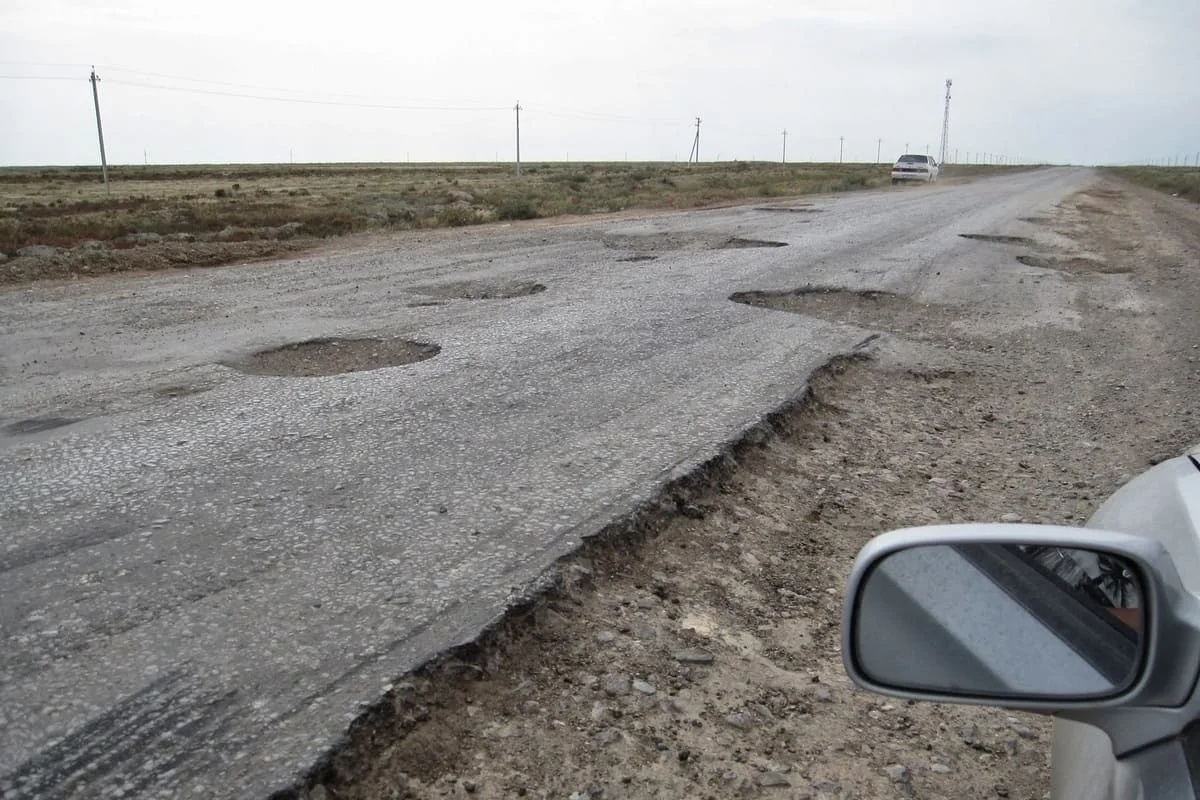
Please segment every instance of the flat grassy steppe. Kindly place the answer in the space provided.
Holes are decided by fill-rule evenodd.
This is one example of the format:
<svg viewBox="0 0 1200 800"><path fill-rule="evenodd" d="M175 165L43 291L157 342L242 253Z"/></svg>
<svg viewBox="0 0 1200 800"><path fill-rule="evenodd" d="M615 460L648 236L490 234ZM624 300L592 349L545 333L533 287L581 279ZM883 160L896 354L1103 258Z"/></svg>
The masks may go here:
<svg viewBox="0 0 1200 800"><path fill-rule="evenodd" d="M466 225L492 221L617 211L634 208L691 208L753 198L766 198L877 187L888 183L888 165L782 164L747 162L700 164L625 163L528 163L518 179L510 164L365 165L123 166L111 168L112 196L106 197L97 168L0 168L0 252L13 256L19 248L37 244L71 248L85 241L113 242L132 234L220 234L223 241L258 238L257 229L299 222L302 235L320 237L381 228L404 229ZM1001 168L947 167L947 176L958 170L991 171Z"/></svg>
<svg viewBox="0 0 1200 800"><path fill-rule="evenodd" d="M888 186L890 165L736 162L697 164L620 162L616 163L528 163L518 178L511 164L379 164L120 166L110 169L111 195L106 194L96 167L0 168L0 284L25 284L33 281L277 259L306 249L322 238L358 232L438 228L574 214L581 215L639 209L684 209L774 198ZM945 177L990 174L1016 168L969 166L945 168Z"/></svg>
<svg viewBox="0 0 1200 800"><path fill-rule="evenodd" d="M1109 172L1127 180L1170 194L1185 198L1193 202L1200 203L1200 167L1165 167L1136 166L1128 167L1108 168Z"/></svg>

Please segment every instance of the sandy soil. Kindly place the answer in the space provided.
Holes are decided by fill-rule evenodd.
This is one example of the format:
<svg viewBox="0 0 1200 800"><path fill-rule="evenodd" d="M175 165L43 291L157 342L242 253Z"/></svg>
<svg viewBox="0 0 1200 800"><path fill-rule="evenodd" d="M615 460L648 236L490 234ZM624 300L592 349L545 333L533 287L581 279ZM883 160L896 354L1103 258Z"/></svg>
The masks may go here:
<svg viewBox="0 0 1200 800"><path fill-rule="evenodd" d="M815 379L808 402L780 413L765 430L662 500L661 507L622 524L563 567L561 588L481 642L394 685L387 704L363 719L346 748L307 791L309 797L724 797L754 795L800 798L951 797L1042 798L1049 787L1049 720L999 709L906 703L859 691L844 678L838 648L842 585L857 549L878 532L907 525L975 519L1079 524L1122 481L1200 438L1196 415L1200 322L1191 311L1200 303L1200 221L1193 209L1114 182L1070 199L1053 218L1036 219L1077 244L1070 253L1022 252L1020 264L1064 270L1079 284L1079 330L1038 329L992 338L971 330L971 308L931 309L892 295L826 292L738 298L765 308L849 321L885 332L868 355L836 362Z"/></svg>
<svg viewBox="0 0 1200 800"><path fill-rule="evenodd" d="M813 381L811 396L637 518L624 522L561 568L561 588L473 646L395 684L386 703L362 720L348 745L306 791L310 798L600 798L765 796L787 798L1043 798L1049 789L1050 724L1047 718L990 708L908 703L856 690L841 671L838 636L843 584L856 551L875 534L911 524L979 520L1080 524L1122 481L1199 440L1200 348L1200 214L1168 198L1111 181L1065 202L1053 218L1038 219L1075 243L1067 252L1022 252L1065 270L1078 287L1079 330L1035 329L994 338L971 328L971 307L931 309L892 295L827 292L739 298L777 314L784 310L855 322L885 332L869 354L832 364Z"/></svg>

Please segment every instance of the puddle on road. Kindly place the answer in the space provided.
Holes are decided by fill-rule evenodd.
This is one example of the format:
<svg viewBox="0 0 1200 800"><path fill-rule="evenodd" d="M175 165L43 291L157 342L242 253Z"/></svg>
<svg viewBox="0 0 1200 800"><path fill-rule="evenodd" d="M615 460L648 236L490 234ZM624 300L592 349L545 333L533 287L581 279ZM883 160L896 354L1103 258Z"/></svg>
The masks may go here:
<svg viewBox="0 0 1200 800"><path fill-rule="evenodd" d="M442 349L437 345L400 339L356 338L352 339L320 338L260 351L237 361L224 362L226 366L250 375L293 377L319 377L407 365L433 358Z"/></svg>

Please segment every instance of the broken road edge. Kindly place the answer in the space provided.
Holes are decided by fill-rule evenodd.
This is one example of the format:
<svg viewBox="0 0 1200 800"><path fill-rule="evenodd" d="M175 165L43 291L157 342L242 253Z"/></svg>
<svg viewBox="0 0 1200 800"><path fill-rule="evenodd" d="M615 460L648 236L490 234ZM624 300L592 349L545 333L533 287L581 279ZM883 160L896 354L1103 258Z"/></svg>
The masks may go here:
<svg viewBox="0 0 1200 800"><path fill-rule="evenodd" d="M873 345L882 334L872 334L847 352L832 355L809 374L801 388L776 407L716 448L716 453L681 474L665 478L650 495L591 534L582 535L579 545L555 561L513 595L507 606L469 640L448 648L394 679L391 689L361 711L345 732L314 764L268 796L269 800L305 800L313 789L351 782L358 765L371 761L396 740L409 734L425 721L405 716L404 686L418 680L435 678L465 685L500 671L503 659L497 654L536 625L538 612L555 599L589 587L594 577L589 565L600 555L619 561L631 558L643 543L657 536L678 516L702 516L707 512L692 500L723 483L738 469L740 456L753 449L763 447L797 425L803 415L821 406L814 388L822 379L836 377L857 365L877 358Z"/></svg>

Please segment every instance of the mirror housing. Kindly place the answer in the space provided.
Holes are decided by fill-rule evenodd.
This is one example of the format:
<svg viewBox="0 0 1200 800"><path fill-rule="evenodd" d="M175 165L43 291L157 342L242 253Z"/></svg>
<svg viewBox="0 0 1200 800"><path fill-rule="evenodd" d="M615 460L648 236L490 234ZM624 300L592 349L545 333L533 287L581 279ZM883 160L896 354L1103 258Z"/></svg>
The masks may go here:
<svg viewBox="0 0 1200 800"><path fill-rule="evenodd" d="M984 542L919 545L884 555L864 577L854 604L851 657L857 669L873 682L903 690L924 690L995 697L1101 699L1117 695L1135 681L1145 660L1141 569L1125 558L1093 550Z"/></svg>
<svg viewBox="0 0 1200 800"><path fill-rule="evenodd" d="M877 536L861 552L852 570L845 597L842 637L843 662L847 673L858 686L883 694L904 698L944 702L995 705L1052 713L1075 710L1081 712L1132 706L1179 706L1187 699L1196 681L1196 665L1200 663L1200 608L1196 599L1184 591L1170 557L1158 542L1140 536L1081 528L1024 524L962 524L912 528ZM1142 617L1140 651L1131 676L1107 692L1069 693L1055 690L1034 692L1014 689L984 691L958 680L927 676L923 685L894 685L865 669L858 634L861 621L861 600L872 574L890 557L919 547L984 545L1045 546L1105 552L1122 560L1135 570L1140 580ZM943 677L957 667L952 664L941 664Z"/></svg>

